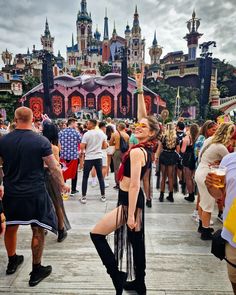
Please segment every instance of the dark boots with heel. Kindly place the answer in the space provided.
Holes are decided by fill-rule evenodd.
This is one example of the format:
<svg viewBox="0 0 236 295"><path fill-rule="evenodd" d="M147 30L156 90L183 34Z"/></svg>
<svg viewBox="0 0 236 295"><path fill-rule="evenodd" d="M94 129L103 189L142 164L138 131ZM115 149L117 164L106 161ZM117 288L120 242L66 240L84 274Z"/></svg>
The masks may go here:
<svg viewBox="0 0 236 295"><path fill-rule="evenodd" d="M194 202L195 200L195 196L194 191L193 193L189 193L189 196L184 198L186 201L190 202Z"/></svg>
<svg viewBox="0 0 236 295"><path fill-rule="evenodd" d="M123 289L127 278L127 274L118 270L117 262L116 262L114 254L111 249L106 239L105 235L90 233L90 236L101 259L107 270L107 272L110 276L113 282L113 284L116 290L116 295L122 295Z"/></svg>
<svg viewBox="0 0 236 295"><path fill-rule="evenodd" d="M167 198L166 199L170 202L174 202L173 193L174 192L169 192L169 194Z"/></svg>
<svg viewBox="0 0 236 295"><path fill-rule="evenodd" d="M146 295L145 274L146 264L145 251L144 236L142 232L130 232L128 233L130 241L132 245L133 253L133 259L134 265L135 279L134 281L126 282L125 286L124 287L125 290L134 290L140 295Z"/></svg>
<svg viewBox="0 0 236 295"><path fill-rule="evenodd" d="M164 201L164 192L161 192L160 194L159 201L162 202Z"/></svg>

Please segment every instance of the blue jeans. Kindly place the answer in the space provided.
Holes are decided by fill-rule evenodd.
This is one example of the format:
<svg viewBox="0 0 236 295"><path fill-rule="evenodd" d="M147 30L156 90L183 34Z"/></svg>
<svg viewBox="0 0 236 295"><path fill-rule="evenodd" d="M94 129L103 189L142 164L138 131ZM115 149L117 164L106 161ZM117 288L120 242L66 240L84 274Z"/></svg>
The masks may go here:
<svg viewBox="0 0 236 295"><path fill-rule="evenodd" d="M94 166L96 171L100 187L101 195L105 195L105 188L104 179L102 173L102 159L95 159L91 160L85 160L84 163L83 175L82 186L82 196L86 196L88 179L89 178L89 174L93 166Z"/></svg>

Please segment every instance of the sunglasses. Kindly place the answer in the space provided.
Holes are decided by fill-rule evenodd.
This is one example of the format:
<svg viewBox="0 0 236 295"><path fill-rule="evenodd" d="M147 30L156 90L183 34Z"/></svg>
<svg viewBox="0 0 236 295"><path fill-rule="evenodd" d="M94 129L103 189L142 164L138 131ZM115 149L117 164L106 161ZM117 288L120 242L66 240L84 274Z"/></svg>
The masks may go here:
<svg viewBox="0 0 236 295"><path fill-rule="evenodd" d="M149 128L147 124L143 123L138 123L140 122L136 123L135 122L134 127L137 128L137 127L144 128Z"/></svg>

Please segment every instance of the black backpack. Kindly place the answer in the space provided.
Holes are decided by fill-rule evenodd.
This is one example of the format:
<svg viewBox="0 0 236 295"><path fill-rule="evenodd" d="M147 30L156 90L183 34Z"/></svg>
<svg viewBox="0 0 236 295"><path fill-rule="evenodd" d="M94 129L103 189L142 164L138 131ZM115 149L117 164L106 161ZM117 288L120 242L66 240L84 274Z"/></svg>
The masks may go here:
<svg viewBox="0 0 236 295"><path fill-rule="evenodd" d="M124 153L128 151L129 147L128 141L127 143L123 137L122 137L120 132L118 131L120 135L120 149L122 153Z"/></svg>

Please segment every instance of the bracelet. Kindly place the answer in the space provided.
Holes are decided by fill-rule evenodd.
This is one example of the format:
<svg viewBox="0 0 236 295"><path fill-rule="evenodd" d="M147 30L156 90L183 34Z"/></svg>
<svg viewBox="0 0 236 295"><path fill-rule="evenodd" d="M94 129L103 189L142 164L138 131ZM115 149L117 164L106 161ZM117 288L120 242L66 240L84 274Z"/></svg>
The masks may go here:
<svg viewBox="0 0 236 295"><path fill-rule="evenodd" d="M134 91L134 94L143 94L144 93L143 89L138 89Z"/></svg>

